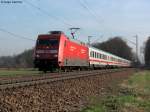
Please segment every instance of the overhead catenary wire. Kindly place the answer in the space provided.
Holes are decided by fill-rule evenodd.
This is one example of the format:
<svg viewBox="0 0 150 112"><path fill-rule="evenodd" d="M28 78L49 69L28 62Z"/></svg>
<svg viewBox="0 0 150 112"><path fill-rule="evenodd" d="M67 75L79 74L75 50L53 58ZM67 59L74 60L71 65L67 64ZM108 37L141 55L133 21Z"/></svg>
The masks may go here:
<svg viewBox="0 0 150 112"><path fill-rule="evenodd" d="M96 43L101 39L103 38L103 35L101 35L101 36L94 40L92 43Z"/></svg>
<svg viewBox="0 0 150 112"><path fill-rule="evenodd" d="M27 0L24 0L25 3L38 10L44 14L55 20L59 21L64 24L68 26L72 26L72 25L64 20L61 19L63 18L59 18L49 13L43 9L35 5Z"/></svg>
<svg viewBox="0 0 150 112"><path fill-rule="evenodd" d="M136 43L126 38L123 38L124 40L134 45L136 45Z"/></svg>
<svg viewBox="0 0 150 112"><path fill-rule="evenodd" d="M83 0L84 4L86 5L89 10L91 10L91 11L97 19L102 18L102 17L96 14L95 10L94 10L90 7L89 6L89 2L88 4L87 0ZM101 21L102 21L102 20L101 19Z"/></svg>
<svg viewBox="0 0 150 112"><path fill-rule="evenodd" d="M12 37L17 38L27 40L32 41L36 41L36 40L25 37L11 32L7 30L0 28L0 31L8 34L14 36Z"/></svg>
<svg viewBox="0 0 150 112"><path fill-rule="evenodd" d="M96 12L93 10L91 10L93 9L89 7L89 3L85 0L79 0L79 2L80 6L86 10L91 16L95 21L95 22L99 24L96 25L102 26L102 22L103 20L102 19L100 20L101 17L97 16ZM103 25L103 30L105 28ZM100 30L99 30L100 32L102 31Z"/></svg>
<svg viewBox="0 0 150 112"><path fill-rule="evenodd" d="M90 16L91 14L92 16L98 24L101 24L101 22L99 21L97 16L94 11L90 8L89 7L87 3L88 2L86 2L83 0L79 0L80 5L89 12Z"/></svg>

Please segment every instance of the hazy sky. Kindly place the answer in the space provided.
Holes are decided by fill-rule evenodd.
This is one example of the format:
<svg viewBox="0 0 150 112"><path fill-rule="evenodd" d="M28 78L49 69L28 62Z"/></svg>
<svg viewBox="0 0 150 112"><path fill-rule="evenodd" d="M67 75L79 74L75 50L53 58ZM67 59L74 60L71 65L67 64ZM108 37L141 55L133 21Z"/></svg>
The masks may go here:
<svg viewBox="0 0 150 112"><path fill-rule="evenodd" d="M150 34L150 0L26 0L22 0L22 3L1 3L6 0L0 0L0 29L4 29L8 31L30 39L36 40L38 34L45 33L52 30L60 30L64 31L68 36L70 34L69 27L80 27L81 29L77 34L77 38L82 41L87 42L87 36L90 35L94 36L90 41L104 41L111 37L116 36L121 36L128 39L128 40L135 41L134 35L135 37L136 33L139 37L139 42L141 46L147 38ZM5 55L10 55L17 54L21 52L26 49L32 48L35 45L35 41L20 39L9 34L5 32L0 31L0 56ZM129 43L130 47L134 47L133 45ZM101 40L97 38L102 37ZM30 1L26 3L25 1ZM7 0L12 1L14 0Z"/></svg>

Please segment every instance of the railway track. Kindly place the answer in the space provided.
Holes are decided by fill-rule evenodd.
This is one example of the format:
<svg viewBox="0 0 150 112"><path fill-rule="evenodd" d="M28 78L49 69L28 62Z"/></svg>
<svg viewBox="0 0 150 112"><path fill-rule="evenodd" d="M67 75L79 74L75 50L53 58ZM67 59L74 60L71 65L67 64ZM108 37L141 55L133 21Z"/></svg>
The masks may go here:
<svg viewBox="0 0 150 112"><path fill-rule="evenodd" d="M101 70L85 71L68 72L66 73L51 73L49 74L32 77L14 79L10 80L10 79L5 80L1 80L0 83L0 90L2 90L16 88L30 86L38 85L40 84L44 84L57 81L66 80L72 79L85 77L97 75L110 74L108 73L121 72L127 70L127 68L125 69L113 69Z"/></svg>

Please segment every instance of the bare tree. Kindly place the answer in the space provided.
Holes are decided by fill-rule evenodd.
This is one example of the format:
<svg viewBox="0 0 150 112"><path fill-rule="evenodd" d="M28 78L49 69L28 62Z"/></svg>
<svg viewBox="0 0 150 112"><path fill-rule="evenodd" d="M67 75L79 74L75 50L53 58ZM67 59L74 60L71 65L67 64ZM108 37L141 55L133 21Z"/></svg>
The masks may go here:
<svg viewBox="0 0 150 112"><path fill-rule="evenodd" d="M150 68L150 37L148 37L148 39L146 43L145 44L145 62L146 66L149 66Z"/></svg>
<svg viewBox="0 0 150 112"><path fill-rule="evenodd" d="M121 37L116 37L112 38L106 41L101 43L96 43L92 45L97 48L111 53L126 59L131 60L133 59L132 49L127 45L126 40L125 42L122 38L121 40Z"/></svg>

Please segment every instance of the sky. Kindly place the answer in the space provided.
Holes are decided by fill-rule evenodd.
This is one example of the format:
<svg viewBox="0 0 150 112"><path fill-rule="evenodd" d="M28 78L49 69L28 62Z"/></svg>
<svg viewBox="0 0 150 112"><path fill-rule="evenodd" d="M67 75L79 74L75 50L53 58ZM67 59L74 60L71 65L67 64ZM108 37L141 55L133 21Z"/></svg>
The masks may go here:
<svg viewBox="0 0 150 112"><path fill-rule="evenodd" d="M33 48L35 45L35 41L39 33L40 34L44 34L50 31L55 30L59 30L63 31L66 35L70 36L70 32L69 28L73 27L77 27L81 28L76 34L76 38L82 41L87 42L89 36L94 36L91 38L91 42L102 42L112 37L119 36L123 37L125 39L135 42L135 35L138 35L139 41L139 49L143 45L147 38L150 34L149 32L150 26L150 0L4 0L0 0L0 56L13 55L20 53L27 49ZM130 46L135 50L135 46L128 41L127 41ZM11 3L4 3L5 1L9 1ZM13 2L15 1L20 1L14 4ZM16 35L9 34L11 33L16 34ZM22 39L27 38L29 39Z"/></svg>

